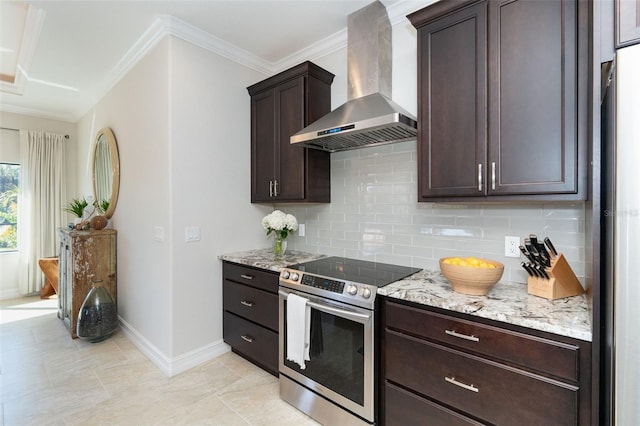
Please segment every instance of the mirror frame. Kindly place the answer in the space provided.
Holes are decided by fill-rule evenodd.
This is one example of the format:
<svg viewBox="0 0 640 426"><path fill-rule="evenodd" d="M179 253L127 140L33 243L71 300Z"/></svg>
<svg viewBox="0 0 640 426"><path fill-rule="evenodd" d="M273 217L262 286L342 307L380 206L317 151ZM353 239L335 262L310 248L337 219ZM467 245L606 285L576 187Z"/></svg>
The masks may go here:
<svg viewBox="0 0 640 426"><path fill-rule="evenodd" d="M120 178L119 167L119 155L115 137L111 129L106 127L99 130L94 141L92 161L92 172L93 184L94 200L98 203L96 180L96 162L98 142L102 136L107 138L109 148L112 172L111 195L108 208L104 215L107 219L111 218L115 210L118 198Z"/></svg>

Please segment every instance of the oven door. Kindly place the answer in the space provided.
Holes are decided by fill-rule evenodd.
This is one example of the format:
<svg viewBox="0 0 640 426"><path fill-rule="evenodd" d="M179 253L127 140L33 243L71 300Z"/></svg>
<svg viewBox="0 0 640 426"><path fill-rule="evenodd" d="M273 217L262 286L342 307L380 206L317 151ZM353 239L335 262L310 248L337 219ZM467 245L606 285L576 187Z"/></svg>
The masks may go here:
<svg viewBox="0 0 640 426"><path fill-rule="evenodd" d="M279 372L370 422L374 422L374 311L368 310L281 287L279 293L279 319L280 323L279 344ZM296 363L286 360L286 298L291 292L309 300L308 304L311 308L311 317L310 358L304 370Z"/></svg>

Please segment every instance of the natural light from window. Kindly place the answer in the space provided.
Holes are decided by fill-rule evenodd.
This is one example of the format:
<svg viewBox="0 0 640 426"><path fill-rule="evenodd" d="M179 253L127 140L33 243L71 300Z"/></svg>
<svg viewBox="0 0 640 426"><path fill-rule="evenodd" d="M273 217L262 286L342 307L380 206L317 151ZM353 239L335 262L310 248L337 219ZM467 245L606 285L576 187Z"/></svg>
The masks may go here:
<svg viewBox="0 0 640 426"><path fill-rule="evenodd" d="M51 315L57 313L58 299L47 299L41 300L33 298L23 298L14 300L4 301L0 306L0 325L37 317L47 315Z"/></svg>
<svg viewBox="0 0 640 426"><path fill-rule="evenodd" d="M6 163L0 163L0 252L13 251L17 250L17 234L18 194L20 167L18 164Z"/></svg>

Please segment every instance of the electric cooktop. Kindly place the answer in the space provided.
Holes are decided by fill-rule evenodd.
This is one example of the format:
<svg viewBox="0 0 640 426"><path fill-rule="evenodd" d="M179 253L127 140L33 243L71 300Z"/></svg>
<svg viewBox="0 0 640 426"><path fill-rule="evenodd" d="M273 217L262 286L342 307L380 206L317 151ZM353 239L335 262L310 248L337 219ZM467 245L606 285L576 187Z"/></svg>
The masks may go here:
<svg viewBox="0 0 640 426"><path fill-rule="evenodd" d="M368 309L375 309L377 289L391 283L406 278L422 269L340 257L327 257L290 266L281 270L279 283L282 291L286 293L282 288L301 291L328 299L344 302Z"/></svg>
<svg viewBox="0 0 640 426"><path fill-rule="evenodd" d="M378 287L382 287L391 283L405 278L421 270L420 268L415 268L383 263L359 260L341 257L329 257L290 266L287 269L297 270L301 272L357 283Z"/></svg>

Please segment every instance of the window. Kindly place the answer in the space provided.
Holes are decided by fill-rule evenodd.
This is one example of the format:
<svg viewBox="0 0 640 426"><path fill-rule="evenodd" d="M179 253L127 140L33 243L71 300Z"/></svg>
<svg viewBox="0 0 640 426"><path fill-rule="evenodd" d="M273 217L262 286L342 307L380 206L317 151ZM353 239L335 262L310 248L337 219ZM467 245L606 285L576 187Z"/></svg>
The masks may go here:
<svg viewBox="0 0 640 426"><path fill-rule="evenodd" d="M18 199L19 177L20 166L18 164L4 163L0 163L0 252L17 250L17 217Z"/></svg>

